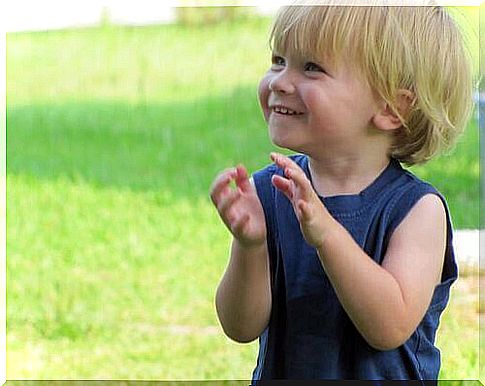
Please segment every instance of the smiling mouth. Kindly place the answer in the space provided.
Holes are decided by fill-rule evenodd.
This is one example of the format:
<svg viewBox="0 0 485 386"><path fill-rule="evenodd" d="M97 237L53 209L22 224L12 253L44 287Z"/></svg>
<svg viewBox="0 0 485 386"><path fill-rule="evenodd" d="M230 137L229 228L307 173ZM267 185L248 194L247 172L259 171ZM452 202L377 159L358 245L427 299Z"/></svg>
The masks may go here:
<svg viewBox="0 0 485 386"><path fill-rule="evenodd" d="M272 106L272 111L278 114L290 116L300 115L304 115L303 114L302 112L298 112L294 110L290 109L286 107L280 106L274 106L273 108Z"/></svg>

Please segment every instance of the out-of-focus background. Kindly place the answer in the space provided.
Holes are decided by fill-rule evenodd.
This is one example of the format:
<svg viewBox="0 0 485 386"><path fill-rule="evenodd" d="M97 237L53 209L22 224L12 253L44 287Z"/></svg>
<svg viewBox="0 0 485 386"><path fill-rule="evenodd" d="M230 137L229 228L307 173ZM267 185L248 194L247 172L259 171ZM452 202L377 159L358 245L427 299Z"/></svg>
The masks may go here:
<svg viewBox="0 0 485 386"><path fill-rule="evenodd" d="M35 3L19 0L9 5L7 16L7 316L7 379L249 379L256 360L257 342L241 346L226 338L218 324L213 303L215 289L226 266L230 237L209 201L208 189L216 173L241 161L253 172L269 163L270 144L256 98L257 83L271 62L267 39L274 7L183 7L183 1L168 3L141 0L129 4L112 0L79 2L47 1ZM447 197L456 229L461 275L453 289L451 304L444 314L436 342L442 352L442 379L478 379L478 276L479 130L475 114L454 151L412 171L435 185ZM452 7L452 12L465 32L478 71L478 7Z"/></svg>

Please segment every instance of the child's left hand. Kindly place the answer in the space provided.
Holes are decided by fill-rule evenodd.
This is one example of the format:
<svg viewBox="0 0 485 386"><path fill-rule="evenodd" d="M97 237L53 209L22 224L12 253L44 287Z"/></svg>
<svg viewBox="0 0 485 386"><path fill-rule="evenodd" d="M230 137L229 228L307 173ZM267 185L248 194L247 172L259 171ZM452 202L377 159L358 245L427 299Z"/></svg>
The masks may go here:
<svg viewBox="0 0 485 386"><path fill-rule="evenodd" d="M278 153L271 153L271 158L277 166L283 169L286 178L275 174L272 178L273 185L285 195L291 202L300 225L304 238L309 244L318 249L322 244L326 235L326 231L332 218L314 190L309 180L301 168L293 161L290 158Z"/></svg>

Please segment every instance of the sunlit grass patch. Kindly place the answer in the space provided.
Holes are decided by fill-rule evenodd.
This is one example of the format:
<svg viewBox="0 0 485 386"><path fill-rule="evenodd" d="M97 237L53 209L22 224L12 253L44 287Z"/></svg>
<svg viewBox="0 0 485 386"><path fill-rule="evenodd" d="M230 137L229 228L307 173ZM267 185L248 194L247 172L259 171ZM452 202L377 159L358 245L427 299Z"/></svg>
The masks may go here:
<svg viewBox="0 0 485 386"><path fill-rule="evenodd" d="M216 319L213 304L215 288L226 263L229 239L207 199L193 200L179 199L165 193L141 193L97 188L64 180L45 182L22 176L8 176L9 194L8 287L8 377L59 378L147 378L151 379L192 378L244 377L254 364L254 345L240 348L224 337Z"/></svg>

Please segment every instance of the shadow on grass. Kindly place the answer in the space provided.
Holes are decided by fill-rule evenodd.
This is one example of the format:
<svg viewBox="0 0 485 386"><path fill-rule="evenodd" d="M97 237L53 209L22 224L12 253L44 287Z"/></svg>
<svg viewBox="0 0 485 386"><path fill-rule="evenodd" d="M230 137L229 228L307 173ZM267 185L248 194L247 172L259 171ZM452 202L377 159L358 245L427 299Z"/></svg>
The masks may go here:
<svg viewBox="0 0 485 386"><path fill-rule="evenodd" d="M207 195L211 183L217 172L243 161L252 171L269 163L268 154L272 147L269 141L265 124L256 101L256 92L253 87L242 87L225 95L184 103L151 104L135 105L113 102L75 102L56 105L40 104L17 107L7 106L7 175L25 175L43 179L67 178L73 181L81 181L102 187L126 188L137 191L170 191L179 196Z"/></svg>

